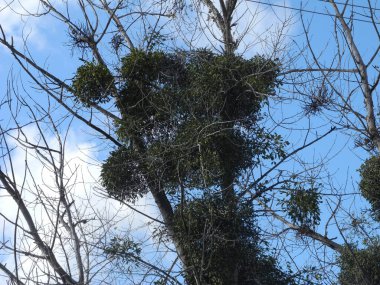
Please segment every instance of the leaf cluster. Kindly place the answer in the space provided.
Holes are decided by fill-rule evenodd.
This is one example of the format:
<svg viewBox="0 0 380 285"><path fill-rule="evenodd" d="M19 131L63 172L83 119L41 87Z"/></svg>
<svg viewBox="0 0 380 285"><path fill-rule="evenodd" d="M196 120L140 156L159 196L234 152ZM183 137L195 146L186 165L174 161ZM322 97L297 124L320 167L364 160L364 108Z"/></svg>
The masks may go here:
<svg viewBox="0 0 380 285"><path fill-rule="evenodd" d="M118 136L125 144L120 151L114 151L106 162L102 172L103 184L113 195L118 187L122 193L118 196L133 200L138 196L124 189L129 188L135 189L136 175L131 175L131 170L127 170L123 178L116 179L117 174L124 175L116 171L121 165L130 166L138 159L140 171L147 179L148 183L154 183L156 187L172 190L180 184L187 188L203 188L221 185L222 180L227 176L233 179L239 176L243 170L253 166L259 161L258 156L273 159L283 155L281 137L275 134L269 134L257 126L260 115L260 108L279 83L276 78L279 70L279 64L275 61L258 56L248 60L238 56L217 55L205 50L188 53L167 53L160 51L147 51L135 50L122 59L118 84L119 88L115 103L123 117L116 123ZM122 155L122 159L114 157Z"/></svg>
<svg viewBox="0 0 380 285"><path fill-rule="evenodd" d="M338 260L341 267L341 271L339 275L339 280L341 285L360 285L364 284L369 285L375 285L380 284L380 246L377 240L375 243L363 249L359 249L355 246L351 245L347 245Z"/></svg>
<svg viewBox="0 0 380 285"><path fill-rule="evenodd" d="M361 178L359 185L360 190L362 194L370 203L372 207L373 214L375 219L380 220L380 157L374 156L365 161L360 168L359 171Z"/></svg>
<svg viewBox="0 0 380 285"><path fill-rule="evenodd" d="M121 147L111 152L109 157L103 165L101 171L102 183L107 189L109 195L115 198L132 202L140 198L147 193L149 188L147 182L140 171L141 167L143 166L139 165L139 158L129 149L125 147Z"/></svg>
<svg viewBox="0 0 380 285"><path fill-rule="evenodd" d="M301 227L308 228L315 228L315 226L319 224L320 220L320 210L319 206L321 199L321 197L317 187L308 187L303 183L296 182L289 186L290 192L291 193L287 193L288 197L282 204L286 210L293 223L294 223Z"/></svg>
<svg viewBox="0 0 380 285"><path fill-rule="evenodd" d="M72 84L73 91L75 95L76 100L82 102L87 108L93 104L105 103L110 101L112 94L114 79L108 68L101 64L93 62L87 62L78 68Z"/></svg>
<svg viewBox="0 0 380 285"><path fill-rule="evenodd" d="M276 260L267 255L258 234L252 207L246 203L236 203L211 193L210 189L217 187L224 188L226 179L229 184L245 170L258 165L262 159L272 161L285 155L283 149L286 144L279 135L268 133L257 124L261 117L261 108L280 82L276 80L279 69L278 62L258 56L248 60L238 56L217 55L207 50L201 50L191 53L134 50L122 59L117 78L111 81L100 65L89 65L79 68L73 84L79 100L87 107L91 103L103 103L112 98L122 118L115 122L118 136L123 145L112 152L103 165L101 173L102 183L111 196L133 202L153 188L172 193L179 189L202 189L205 195L175 207L174 220L175 234L196 272L186 276L188 284L195 284L194 276L199 276L204 284L280 284L293 284L292 278L278 268ZM136 249L128 243L124 244L119 240L114 240L107 253L122 256ZM116 92L106 93L109 82L113 82ZM99 68L99 74L90 74Z"/></svg>
<svg viewBox="0 0 380 285"><path fill-rule="evenodd" d="M132 239L124 237L114 236L116 237L111 238L110 242L106 245L104 249L104 253L111 259L116 259L126 263L133 261L140 255L141 251L140 245L132 240Z"/></svg>
<svg viewBox="0 0 380 285"><path fill-rule="evenodd" d="M246 203L241 203L235 207L231 203L216 195L205 194L202 198L192 200L185 204L178 205L175 211L175 227L177 238L180 242L186 254L191 260L195 273L203 284L223 285L232 284L279 284L295 284L290 276L280 270L275 259L266 254L267 250L258 236L258 228L254 216L252 206ZM189 274L187 278L187 284L197 284L193 275Z"/></svg>

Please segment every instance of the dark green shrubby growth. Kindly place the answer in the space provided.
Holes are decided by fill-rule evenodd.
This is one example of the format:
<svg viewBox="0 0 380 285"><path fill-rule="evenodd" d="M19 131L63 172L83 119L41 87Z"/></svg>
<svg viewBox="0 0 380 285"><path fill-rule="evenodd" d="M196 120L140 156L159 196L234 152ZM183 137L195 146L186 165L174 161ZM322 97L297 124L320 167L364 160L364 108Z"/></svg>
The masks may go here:
<svg viewBox="0 0 380 285"><path fill-rule="evenodd" d="M339 258L339 262L341 267L341 271L339 275L339 280L341 285L376 285L380 284L380 245L377 241L375 244L371 245L364 249L358 249L354 246L347 246Z"/></svg>
<svg viewBox="0 0 380 285"><path fill-rule="evenodd" d="M112 270L116 272L123 272L123 274L134 274L140 265L137 260L141 260L141 248L140 244L135 242L128 236L114 236L103 246L103 250L105 255L107 256L107 260L112 264Z"/></svg>
<svg viewBox="0 0 380 285"><path fill-rule="evenodd" d="M216 55L207 51L201 51L189 55L188 71L190 79L187 97L190 104L190 111L200 118L203 118L209 121L234 121L235 124L243 124L249 127L257 121L262 102L266 99L265 96L274 95L274 89L279 83L276 79L279 70L277 62L257 56L249 60L244 59L238 56L232 56Z"/></svg>
<svg viewBox="0 0 380 285"><path fill-rule="evenodd" d="M232 185L242 175L243 171L257 166L264 160L273 162L285 156L284 148L286 144L278 134L270 133L257 125L261 117L261 108L280 82L276 79L279 71L279 62L258 56L248 60L238 56L217 55L207 50L185 53L169 53L158 51L134 50L122 59L113 96L116 106L120 112L121 119L116 122L117 134L123 146L113 151L103 165L101 175L103 185L111 196L133 202L151 189L167 193L171 202L176 201L180 188L186 199L192 196L191 201L176 207L174 217L175 235L181 244L196 275L202 278L202 284L222 285L235 284L294 284L291 278L279 269L275 260L264 253L258 234L251 206L244 203L236 203L235 190ZM85 65L78 73L73 83L77 98L82 102L102 103L108 100L105 86L111 81L101 67L98 78L105 77L96 93L96 79L86 86L79 78L85 78L85 69L92 71L94 67ZM194 274L186 276L188 284L194 284ZM220 198L211 193L216 189L224 191Z"/></svg>
<svg viewBox="0 0 380 285"><path fill-rule="evenodd" d="M237 284L243 285L258 284L269 284L284 285L295 284L292 278L278 268L275 259L265 254L267 250L260 241L252 207L248 204L242 203L233 210L230 203L215 195L206 194L204 197L191 201L184 205L178 206L175 211L176 219L176 234L187 256L191 258L194 269L202 284L222 285ZM186 277L188 284L196 284L194 276L190 275Z"/></svg>
<svg viewBox="0 0 380 285"><path fill-rule="evenodd" d="M112 151L109 157L103 165L101 170L102 184L106 187L109 194L118 199L130 201L132 202L146 194L149 188L146 181L139 171L141 167L139 164L139 160L135 153L125 147L121 147L113 152Z"/></svg>
<svg viewBox="0 0 380 285"><path fill-rule="evenodd" d="M380 157L376 156L366 160L363 164L359 170L361 176L361 180L359 186L362 194L371 204L373 213L375 219L380 220Z"/></svg>
<svg viewBox="0 0 380 285"><path fill-rule="evenodd" d="M79 67L73 80L73 90L77 100L81 101L85 106L89 106L92 104L104 103L109 102L111 98L114 79L112 75L107 68L103 65L97 63L91 62L86 62L83 66Z"/></svg>
<svg viewBox="0 0 380 285"><path fill-rule="evenodd" d="M179 95L178 93L180 88L184 88L184 66L179 57L174 54L168 54L161 52L144 52L139 50L135 50L129 55L123 58L120 71L121 81L121 86L120 95L117 101L117 105L122 115L122 119L119 125L120 127L118 133L120 138L129 140L132 137L142 138L144 147L154 142L167 140L175 129L178 112Z"/></svg>
<svg viewBox="0 0 380 285"><path fill-rule="evenodd" d="M283 191L284 197L279 203L290 218L292 222L302 228L307 229L314 229L320 222L320 210L319 205L321 201L321 195L319 191L319 187L321 187L321 184L317 184L315 181L292 181L287 183L285 187L286 191ZM298 179L302 180L302 178ZM265 188L265 184L263 187Z"/></svg>
<svg viewBox="0 0 380 285"><path fill-rule="evenodd" d="M131 164L136 158L132 153L138 153L140 168L150 184L168 190L177 188L180 180L186 188L202 188L221 185L227 176L231 180L239 176L241 172L259 162L259 157L274 159L285 154L282 152L283 143L277 134L268 134L256 124L260 117L260 108L266 99L262 94L273 95L275 87L280 83L275 79L279 70L277 62L258 56L248 60L238 56L217 55L205 50L189 53L144 52L137 50L123 58L120 72L119 93L116 104L123 118L117 123L119 139L124 140L130 152L130 158L124 156L125 164ZM120 152L114 151L102 171L103 184L114 194L116 189L125 189L134 184L132 176L127 173L123 179L113 179L114 168L110 168L112 157ZM133 192L121 190L126 199ZM115 180L124 181L126 186L115 184ZM132 201L137 195L132 195Z"/></svg>
<svg viewBox="0 0 380 285"><path fill-rule="evenodd" d="M320 199L320 195L317 189L312 188L310 189L299 189L299 188L291 191L289 199L287 202L287 207L288 213L294 223L302 227L313 228L320 223L320 211L319 207Z"/></svg>
<svg viewBox="0 0 380 285"><path fill-rule="evenodd" d="M104 251L105 253L111 260L114 259L120 260L126 263L128 263L135 260L136 258L140 256L141 250L140 245L127 237L120 237L116 236L112 238L111 238L110 242L104 247Z"/></svg>

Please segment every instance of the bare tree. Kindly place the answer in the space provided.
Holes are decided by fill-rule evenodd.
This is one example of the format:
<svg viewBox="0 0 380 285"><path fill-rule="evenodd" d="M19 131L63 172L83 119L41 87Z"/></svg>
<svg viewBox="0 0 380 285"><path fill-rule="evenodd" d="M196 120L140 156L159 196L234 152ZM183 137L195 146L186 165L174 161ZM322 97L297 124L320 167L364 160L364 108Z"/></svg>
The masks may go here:
<svg viewBox="0 0 380 285"><path fill-rule="evenodd" d="M27 96L14 93L15 85L10 82L8 94L1 103L1 109L5 120L8 116L7 125L1 124L1 146L0 185L2 204L0 215L4 227L0 244L2 259L0 265L1 271L11 284L115 284L127 282L139 283L151 280L151 275L166 278L169 284L178 284L176 278L168 274L164 266L171 266L160 260L159 253L149 261L140 255L149 242L149 237L142 237L137 233L131 233L130 228L134 224L138 226L155 223L157 219L136 209L138 223L134 222L133 213L135 208L126 203L121 204L103 196L94 173L98 167L95 159L89 166L84 165L83 159L87 159L87 149L68 151L68 141L72 140L73 133L71 129L72 117L70 113L63 115L55 105L48 101L41 104ZM112 249L120 241L127 246L121 260L118 252ZM60 114L57 121L54 114L57 110ZM170 255L166 260L170 261Z"/></svg>
<svg viewBox="0 0 380 285"><path fill-rule="evenodd" d="M296 62L304 67L287 70L288 74L295 73L299 80L293 79L294 84L300 87L297 91L300 99L305 102L305 113L310 114L315 114L326 117L328 121L354 135L356 139L356 144L371 152L377 152L379 148L377 113L378 104L377 91L379 79L379 71L376 63L379 54L378 9L375 2L369 1L365 4L353 4L348 1L341 2L335 1L326 1L330 4L325 3L326 13L325 18L330 18L332 28L331 35L323 51L317 48L313 38L314 30L313 22L303 15L302 21L306 43L306 49L303 49L305 62ZM366 28L366 36L374 39L370 46L362 46L360 38L363 34L363 28ZM303 82L308 82L309 90L306 86Z"/></svg>
<svg viewBox="0 0 380 285"><path fill-rule="evenodd" d="M319 5L324 10L314 17L324 17L330 36L322 43L320 35L321 31L315 24L316 20L308 16L312 12L308 7L306 1L301 7L301 21L305 38L305 45L298 44L301 59L293 61L293 66L283 73L290 83L290 90L303 106L300 115L308 117L310 125L329 126L335 126L339 131L347 136L348 143L356 154L365 159L359 171L361 181L353 180L352 186L341 190L332 179L331 186L333 201L328 197L331 214L330 220L334 223L344 246L339 250L338 261L344 264L339 280L343 284L377 284L373 278L377 269L363 263L363 256L372 252L376 252L378 235L377 208L378 190L374 185L378 178L375 174L378 168L377 163L379 153L378 86L380 74L377 64L379 57L379 6L377 1L366 1L359 3L348 1L337 1L331 0ZM352 280L350 269L360 276L356 281ZM370 191L366 186L369 180L374 182ZM362 196L371 204L370 212ZM347 266L347 260L355 265ZM368 41L364 45L363 35ZM365 160L369 154L370 159ZM370 178L369 173L373 174Z"/></svg>

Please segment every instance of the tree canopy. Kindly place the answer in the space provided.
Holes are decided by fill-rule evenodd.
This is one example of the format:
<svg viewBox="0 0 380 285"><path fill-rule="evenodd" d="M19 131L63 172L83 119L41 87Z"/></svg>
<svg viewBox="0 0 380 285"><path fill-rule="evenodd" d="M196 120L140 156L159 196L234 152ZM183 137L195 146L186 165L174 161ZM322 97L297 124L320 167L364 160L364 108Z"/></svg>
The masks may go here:
<svg viewBox="0 0 380 285"><path fill-rule="evenodd" d="M174 208L172 223L173 236L182 248L190 269L185 275L190 284L254 284L262 282L269 284L292 284L292 278L278 268L275 260L266 254L255 226L253 207L238 200L239 191L233 185L240 177L243 171L257 167L262 160L274 160L285 157L284 142L279 135L270 133L260 126L261 108L280 83L277 78L279 63L260 56L247 60L239 56L218 55L206 50L188 52L166 53L162 51L150 51L134 50L123 59L113 81L99 64L87 63L79 68L73 82L74 94L86 106L90 103L105 103L113 99L122 117L116 123L118 137L124 144L111 153L102 167L102 183L110 195L120 199L132 202L148 193L148 188L167 193Z"/></svg>
<svg viewBox="0 0 380 285"><path fill-rule="evenodd" d="M30 10L33 1L8 1L0 4L0 17L9 17L0 24L0 44L20 67L20 74L16 76L11 67L0 103L0 221L3 231L0 243L0 283L83 285L92 284L285 285L377 285L379 281L380 140L378 87L380 82L379 59L378 4L371 1L365 4L337 1L302 1L301 5L239 0L142 1L126 0L111 1L97 0L58 1L35 0L36 10ZM11 15L17 15L32 26L43 18L43 30L49 40L45 42L24 31L18 36ZM374 40L362 39L364 26ZM67 31L58 36L57 29Z"/></svg>

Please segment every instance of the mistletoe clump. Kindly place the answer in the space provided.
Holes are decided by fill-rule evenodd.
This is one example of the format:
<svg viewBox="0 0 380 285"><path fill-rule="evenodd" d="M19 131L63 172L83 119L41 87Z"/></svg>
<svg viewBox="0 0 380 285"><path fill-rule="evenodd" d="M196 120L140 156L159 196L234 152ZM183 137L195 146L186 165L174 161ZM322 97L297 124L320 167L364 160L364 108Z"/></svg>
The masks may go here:
<svg viewBox="0 0 380 285"><path fill-rule="evenodd" d="M301 184L297 183L295 188L291 190L290 195L288 199L284 204L289 215L293 223L298 225L303 228L315 228L315 226L319 224L320 220L320 210L319 206L320 200L320 194L317 188L312 187L308 189L309 188L303 188Z"/></svg>
<svg viewBox="0 0 380 285"><path fill-rule="evenodd" d="M152 51L132 50L122 61L115 81L108 70L100 64L88 63L78 69L73 84L76 96L86 106L108 102L112 98L120 113L120 119L115 123L117 128L116 132L123 145L120 149L112 152L103 167L102 174L103 184L114 197L119 190L121 197L134 200L143 193L141 189L148 185L164 190L173 190L181 183L183 187L190 189L216 187L224 188L232 183L244 170L255 166L262 159L279 157L283 154L282 149L283 143L277 134L268 134L256 125L261 118L260 111L262 106L280 83L277 79L279 65L277 61L258 56L248 59L233 55L218 55L206 50L170 53L161 51ZM138 160L138 171L129 169L135 167ZM112 88L116 89L111 95ZM142 181L140 176L146 177ZM137 191L136 195L131 193Z"/></svg>
<svg viewBox="0 0 380 285"><path fill-rule="evenodd" d="M116 133L122 146L112 152L102 167L101 175L102 183L109 195L133 203L148 192L165 194L174 206L174 214L171 221L175 237L194 269L185 275L190 285L198 281L202 284L274 284L285 285L294 284L291 277L278 268L276 260L266 254L259 238L252 207L249 203L239 203L235 197L233 183L248 169L255 167L264 160L273 161L285 155L283 148L286 144L278 134L270 133L258 126L261 116L261 109L280 83L277 79L279 68L279 62L260 56L248 59L233 55L218 55L206 50L191 52L173 52L133 50L121 60L112 95L106 92L108 83L112 82L97 64L100 73L92 78L106 77L100 83L98 92L94 92L99 81L89 79L88 87L77 84L78 78L88 78L84 73L96 70L86 66L79 68L74 84L81 102L88 106L87 102L100 104L112 99L119 112L119 119L115 120ZM179 193L185 198L192 197L189 201L177 204ZM222 195L215 195L215 190L219 190Z"/></svg>
<svg viewBox="0 0 380 285"><path fill-rule="evenodd" d="M261 107L261 103L265 101L266 97L274 94L274 88L280 83L276 80L279 71L278 62L260 56L256 56L248 60L238 56L217 55L205 50L189 54L189 62L187 67L190 77L188 92L188 100L196 106L193 110L197 116L219 121L232 121L235 123L241 123L252 124L256 122L259 117L259 111Z"/></svg>
<svg viewBox="0 0 380 285"><path fill-rule="evenodd" d="M114 79L112 75L108 69L103 65L98 63L90 62L86 62L85 64L78 68L72 84L74 94L77 100L81 102L88 107L94 104L104 103L109 102L111 98Z"/></svg>
<svg viewBox="0 0 380 285"><path fill-rule="evenodd" d="M177 238L185 252L192 262L194 270L203 284L225 285L230 284L240 284L244 285L255 284L272 284L285 285L295 284L290 276L279 269L275 259L265 254L266 250L262 245L259 237L252 207L249 203L242 203L235 208L231 208L231 203L216 195L205 194L203 197L189 201L185 204L179 205L175 210L175 230ZM188 285L197 284L194 275L187 275Z"/></svg>
<svg viewBox="0 0 380 285"><path fill-rule="evenodd" d="M120 236L113 236L110 240L104 247L104 252L107 256L109 260L116 260L121 261L124 263L129 263L133 262L136 258L140 256L142 250L139 244L133 241L130 237L126 236L118 237Z"/></svg>
<svg viewBox="0 0 380 285"><path fill-rule="evenodd" d="M102 166L101 174L103 187L105 186L110 196L122 200L133 202L148 192L148 187L147 182L140 172L141 167L134 153L127 148L121 146L120 148L112 152L109 157Z"/></svg>
<svg viewBox="0 0 380 285"><path fill-rule="evenodd" d="M374 156L364 162L362 166L360 167L359 171L361 178L359 185L362 195L370 202L375 219L380 220L380 157Z"/></svg>
<svg viewBox="0 0 380 285"><path fill-rule="evenodd" d="M132 138L144 140L144 147L152 144L155 142L161 142L169 139L176 127L178 118L179 91L185 87L184 79L186 75L183 64L178 56L174 54L167 54L163 52L146 52L139 50L134 50L127 56L122 59L122 65L120 69L121 86L116 104L121 113L122 119L119 125L118 136L122 139L130 140Z"/></svg>
<svg viewBox="0 0 380 285"><path fill-rule="evenodd" d="M378 241L374 240L372 244L363 249L359 249L355 246L347 245L342 252L338 260L341 267L341 271L339 277L340 284L345 285L360 285L364 284L369 285L376 285L380 284L380 245Z"/></svg>

